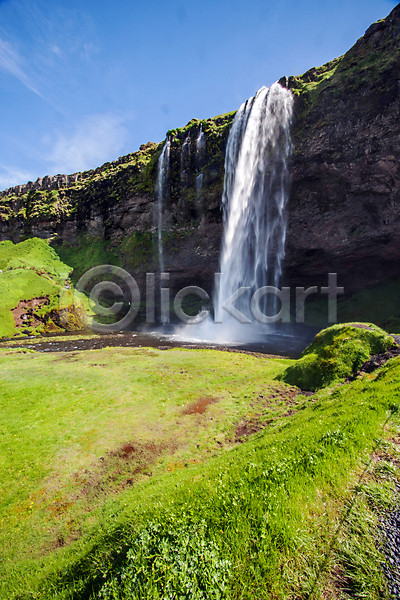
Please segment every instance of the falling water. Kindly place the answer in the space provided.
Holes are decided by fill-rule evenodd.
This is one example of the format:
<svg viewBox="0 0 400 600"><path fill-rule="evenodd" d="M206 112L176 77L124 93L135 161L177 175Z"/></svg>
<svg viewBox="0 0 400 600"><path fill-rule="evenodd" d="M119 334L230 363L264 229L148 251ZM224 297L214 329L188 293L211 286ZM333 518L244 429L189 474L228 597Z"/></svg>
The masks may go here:
<svg viewBox="0 0 400 600"><path fill-rule="evenodd" d="M196 166L198 173L203 166L205 155L205 136L201 124L198 136L196 140ZM200 198L201 190L203 185L204 175L203 173L199 173L196 178L195 184L196 194L196 198L198 205L200 202Z"/></svg>
<svg viewBox="0 0 400 600"><path fill-rule="evenodd" d="M168 137L158 161L157 188L158 228L158 243L159 265L160 271L163 272L164 268L163 248L162 237L163 201L166 195L166 186L168 182L170 161L170 147L171 143Z"/></svg>
<svg viewBox="0 0 400 600"><path fill-rule="evenodd" d="M240 107L231 126L226 150L224 188L222 202L224 214L224 223L220 261L220 278L214 294L214 320L210 316L197 324L184 325L173 335L178 340L204 341L228 344L264 344L289 349L295 344L296 334L290 327L275 329L257 322L251 313L250 300L255 290L270 285L279 287L285 248L286 224L285 206L288 198L290 180L288 163L292 149L290 130L293 105L293 97L289 90L276 83L268 89L264 87ZM245 294L235 302L234 306L247 318L241 322L220 308L241 287L248 288ZM274 302L260 302L259 308L264 315L273 316L278 313ZM297 341L302 345L302 333Z"/></svg>
<svg viewBox="0 0 400 600"><path fill-rule="evenodd" d="M181 188L183 189L188 187L188 169L190 157L191 149L191 142L190 131L182 145L181 152L181 176L180 174L181 182Z"/></svg>
<svg viewBox="0 0 400 600"><path fill-rule="evenodd" d="M203 184L204 177L203 173L200 173L196 178L195 186L196 190L196 198L198 203L199 203L201 191Z"/></svg>
<svg viewBox="0 0 400 600"><path fill-rule="evenodd" d="M278 286L282 272L282 261L284 257L286 226L285 206L288 198L289 179L288 160L291 152L290 125L294 100L290 91L276 83L269 89L263 87L238 110L229 133L225 161L225 174L223 198L224 226L220 263L221 279L215 307L219 315L221 304L242 286L252 288L245 297L249 307L249 296L257 289L266 285ZM234 305L241 311L245 303L240 300Z"/></svg>

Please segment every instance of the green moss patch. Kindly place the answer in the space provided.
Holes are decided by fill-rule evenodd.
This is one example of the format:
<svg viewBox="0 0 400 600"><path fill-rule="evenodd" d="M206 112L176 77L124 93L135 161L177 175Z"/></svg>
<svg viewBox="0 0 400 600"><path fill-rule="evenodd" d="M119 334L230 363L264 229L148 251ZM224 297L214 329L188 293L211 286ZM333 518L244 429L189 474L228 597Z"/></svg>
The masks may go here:
<svg viewBox="0 0 400 600"><path fill-rule="evenodd" d="M400 333L400 281L393 281L384 285L354 293L350 296L346 297L339 297L337 306L338 322L344 323L353 322L371 322L387 331L391 333ZM305 320L308 325L324 328L328 327L327 317L328 311L326 298L308 299L305 308Z"/></svg>
<svg viewBox="0 0 400 600"><path fill-rule="evenodd" d="M380 328L372 324L352 323L348 324L337 324L318 333L313 342L303 353L300 359L286 369L280 377L285 382L305 390L316 390L344 380L355 375L362 365L373 355L385 352L396 345L393 338Z"/></svg>
<svg viewBox="0 0 400 600"><path fill-rule="evenodd" d="M18 269L29 269L34 271L39 275L46 275L55 282L65 282L72 270L72 268L61 261L54 250L47 241L37 238L32 238L16 244L11 241L6 241L0 242L0 268L3 272Z"/></svg>
<svg viewBox="0 0 400 600"><path fill-rule="evenodd" d="M154 254L155 246L155 240L153 234L150 232L139 232L137 231L126 237L121 244L119 249L124 259L124 264L135 269L140 269L143 271L150 265Z"/></svg>
<svg viewBox="0 0 400 600"><path fill-rule="evenodd" d="M108 241L101 238L94 238L88 235L82 235L79 239L78 243L75 247L65 241L62 245L54 244L54 252L58 255L59 259L71 265L71 281L75 284L79 281L80 277L90 269L95 266L111 264L117 266L121 266L121 258L111 249Z"/></svg>
<svg viewBox="0 0 400 600"><path fill-rule="evenodd" d="M37 238L33 238L17 244L10 241L0 242L0 321L0 337L10 337L20 332L33 333L81 329L85 321L85 312L81 296L69 289L68 280L72 268L60 260L56 253L47 241ZM19 308L24 315L24 322L17 327L12 311ZM26 303L35 299L41 299L40 303L27 308Z"/></svg>

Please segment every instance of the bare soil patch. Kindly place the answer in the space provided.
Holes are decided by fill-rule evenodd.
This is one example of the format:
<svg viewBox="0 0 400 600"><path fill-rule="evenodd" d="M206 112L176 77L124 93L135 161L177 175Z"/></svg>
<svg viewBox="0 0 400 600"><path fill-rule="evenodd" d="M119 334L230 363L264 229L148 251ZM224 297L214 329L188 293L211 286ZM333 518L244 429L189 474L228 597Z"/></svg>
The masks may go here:
<svg viewBox="0 0 400 600"><path fill-rule="evenodd" d="M118 449L110 451L100 458L96 465L91 468L75 474L74 478L80 489L79 495L89 498L96 498L105 494L119 492L133 484L139 475L143 474L149 476L153 475L150 468L164 453L173 451L177 449L177 445L170 442L126 442Z"/></svg>
<svg viewBox="0 0 400 600"><path fill-rule="evenodd" d="M400 336L394 335L391 337L393 337L397 346L386 352L371 356L369 360L364 363L356 374L356 376L350 379L350 381L359 375L363 373L370 373L374 371L385 364L389 359L397 357L400 355Z"/></svg>
<svg viewBox="0 0 400 600"><path fill-rule="evenodd" d="M57 481L56 486L50 490L51 486L44 488L41 500L47 513L53 518L65 518L67 523L72 523L70 535L62 536L57 530L54 541L43 548L43 553L68 545L80 537L81 533L79 528L73 519L67 518L78 502L88 506L85 510L90 511L92 506L100 499L112 494L117 494L134 484L141 475L152 477L151 466L166 453L172 454L179 447L173 442L156 443L152 441L144 443L135 441L122 444L119 448L108 452L86 468L76 471L68 482ZM63 489L66 484L67 490Z"/></svg>
<svg viewBox="0 0 400 600"><path fill-rule="evenodd" d="M35 310L43 306L49 304L49 299L46 297L39 297L29 300L21 300L16 308L12 309L12 313L14 318L16 329L29 326L36 327L40 325L43 322L37 318L34 314Z"/></svg>
<svg viewBox="0 0 400 600"><path fill-rule="evenodd" d="M186 415L191 414L203 414L206 410L209 405L217 403L219 401L215 398L211 397L201 397L193 403L183 409L182 414Z"/></svg>
<svg viewBox="0 0 400 600"><path fill-rule="evenodd" d="M276 385L268 386L263 393L259 395L250 402L249 406L258 411L249 417L243 419L236 425L234 433L234 440L228 440L237 443L242 443L249 436L263 429L279 418L291 416L297 412L295 407L298 403L296 399L301 393L298 388L285 386ZM282 405L289 410L272 417L263 420L263 412L268 409Z"/></svg>

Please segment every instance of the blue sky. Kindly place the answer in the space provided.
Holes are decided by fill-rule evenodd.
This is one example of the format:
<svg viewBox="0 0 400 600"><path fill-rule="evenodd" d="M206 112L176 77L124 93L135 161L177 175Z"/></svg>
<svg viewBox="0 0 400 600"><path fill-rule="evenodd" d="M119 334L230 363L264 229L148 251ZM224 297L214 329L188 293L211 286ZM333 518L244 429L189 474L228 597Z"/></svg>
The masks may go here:
<svg viewBox="0 0 400 600"><path fill-rule="evenodd" d="M268 86L284 75L296 75L330 60L348 50L371 23L386 16L397 3L386 0L245 0L119 0L114 4L108 0L0 0L0 190L47 174L68 173L90 169L138 149L143 142L163 140L167 130L185 125L191 118L206 118L237 109L241 103L263 85Z"/></svg>

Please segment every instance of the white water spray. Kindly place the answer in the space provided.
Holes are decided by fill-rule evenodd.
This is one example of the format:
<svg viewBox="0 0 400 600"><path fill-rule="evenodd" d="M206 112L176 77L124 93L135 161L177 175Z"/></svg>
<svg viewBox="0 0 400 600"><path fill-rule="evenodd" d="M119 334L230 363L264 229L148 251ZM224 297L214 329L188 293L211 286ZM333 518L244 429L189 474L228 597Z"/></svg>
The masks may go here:
<svg viewBox="0 0 400 600"><path fill-rule="evenodd" d="M171 143L168 137L158 161L157 188L158 234L158 244L159 266L161 273L164 269L163 245L162 238L163 212L163 204L166 194L166 188L169 176L170 158L170 149Z"/></svg>

